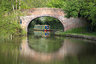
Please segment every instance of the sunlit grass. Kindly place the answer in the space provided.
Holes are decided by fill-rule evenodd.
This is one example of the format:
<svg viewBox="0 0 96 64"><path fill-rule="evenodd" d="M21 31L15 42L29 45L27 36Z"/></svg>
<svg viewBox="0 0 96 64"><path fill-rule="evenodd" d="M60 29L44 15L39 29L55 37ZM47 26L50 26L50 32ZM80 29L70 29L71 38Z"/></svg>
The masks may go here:
<svg viewBox="0 0 96 64"><path fill-rule="evenodd" d="M86 28L84 27L80 27L82 28L77 28L73 29L63 32L56 32L56 34L64 35L68 34L77 35L83 35L92 36L96 36L96 32L88 32Z"/></svg>

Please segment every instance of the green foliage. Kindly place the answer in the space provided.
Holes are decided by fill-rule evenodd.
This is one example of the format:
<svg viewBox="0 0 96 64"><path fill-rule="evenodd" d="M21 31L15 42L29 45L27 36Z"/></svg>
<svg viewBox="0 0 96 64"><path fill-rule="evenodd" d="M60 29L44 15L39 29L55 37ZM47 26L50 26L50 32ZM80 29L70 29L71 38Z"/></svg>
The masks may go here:
<svg viewBox="0 0 96 64"><path fill-rule="evenodd" d="M1 31L0 32L1 35L7 35L5 34L9 35L7 34L14 35L19 35L21 30L20 25L18 23L18 18L15 17L17 16L13 13L8 13L10 14L3 14L2 18L1 16L0 19L0 30L3 30Z"/></svg>
<svg viewBox="0 0 96 64"><path fill-rule="evenodd" d="M64 12L68 14L65 16L70 17L72 16L77 17L80 9L81 5L77 0L72 0L74 1L66 1L66 5L63 9L66 11Z"/></svg>
<svg viewBox="0 0 96 64"><path fill-rule="evenodd" d="M35 8L42 7L46 7L47 5L46 6L47 2L51 1L49 0L23 0L21 6L22 9L31 8Z"/></svg>
<svg viewBox="0 0 96 64"><path fill-rule="evenodd" d="M27 4L22 1L21 2L21 6L22 4L21 9L26 9L30 8Z"/></svg>
<svg viewBox="0 0 96 64"><path fill-rule="evenodd" d="M96 1L94 0L51 0L48 4L47 2L47 6L54 8L62 8L65 12L67 15L65 16L69 18L70 17L82 17L87 19L87 20L91 22L90 25L91 23L91 27L95 28L92 26L96 26L96 18L95 20L96 16Z"/></svg>
<svg viewBox="0 0 96 64"><path fill-rule="evenodd" d="M62 0L50 0L47 4L48 7L57 8L63 8L61 7L65 6L66 3Z"/></svg>
<svg viewBox="0 0 96 64"><path fill-rule="evenodd" d="M10 11L12 9L11 4L11 2L7 0L0 0L0 12L1 10L4 11Z"/></svg>

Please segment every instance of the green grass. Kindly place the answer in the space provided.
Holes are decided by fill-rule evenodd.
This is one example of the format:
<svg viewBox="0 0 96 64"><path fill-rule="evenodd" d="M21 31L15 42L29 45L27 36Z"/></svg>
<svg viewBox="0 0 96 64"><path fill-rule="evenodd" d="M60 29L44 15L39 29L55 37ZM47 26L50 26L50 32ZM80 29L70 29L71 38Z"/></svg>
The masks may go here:
<svg viewBox="0 0 96 64"><path fill-rule="evenodd" d="M56 34L61 35L71 34L74 35L83 35L92 36L96 36L96 32L88 32L86 28L87 27L80 27L82 28L77 28L73 29L63 32L56 32Z"/></svg>

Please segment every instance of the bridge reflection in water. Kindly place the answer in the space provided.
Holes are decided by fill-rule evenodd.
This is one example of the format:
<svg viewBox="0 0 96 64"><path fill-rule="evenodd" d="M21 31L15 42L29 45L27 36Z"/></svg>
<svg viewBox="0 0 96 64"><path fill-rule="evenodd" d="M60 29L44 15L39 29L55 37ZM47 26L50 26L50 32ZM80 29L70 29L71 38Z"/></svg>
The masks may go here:
<svg viewBox="0 0 96 64"><path fill-rule="evenodd" d="M4 41L2 38L0 41L0 64L96 64L96 41L93 42L93 41L79 39L75 38L59 37L55 36L51 36L51 35L48 37L36 36L35 34L33 35L29 35L28 37L24 37L21 43L21 39L20 37L14 38L14 40L9 40L9 39Z"/></svg>
<svg viewBox="0 0 96 64"><path fill-rule="evenodd" d="M48 37L50 37L50 31L34 31L34 35L37 36Z"/></svg>
<svg viewBox="0 0 96 64"><path fill-rule="evenodd" d="M33 42L33 48L29 46L31 45L29 45L30 43L29 44L30 41L29 42L30 37L29 38L29 40L26 36L26 38L22 40L21 48L20 52L22 57L28 58L32 58L30 59L33 60L37 62L48 62L56 60L64 60L65 57L69 55L74 56L75 56L80 53L83 48L84 50L84 46L82 44L78 43L72 43L71 39L70 38L66 39L58 37L54 37L55 39L54 40L55 44L53 45L49 46L47 45L48 43L52 43L54 41L48 41L51 39L45 38L44 37L45 37L49 37L50 35L50 33L48 32L40 33L42 32L36 32L35 30L34 35L35 36L31 36L31 37L42 36L44 36L42 37L44 38L40 37L39 39L37 38L33 38L31 42ZM53 51L49 52L41 52L34 49L34 46L37 47L38 47L38 44L34 45L34 44L38 42L41 42L41 45L44 40L47 40L43 43L46 43L47 42L47 44L45 44L45 46L51 47L51 46L55 47L55 45L57 42L60 42L61 44L60 48L59 48L56 50L52 52ZM62 41L57 41L57 40L61 40ZM47 33L47 35L44 34Z"/></svg>

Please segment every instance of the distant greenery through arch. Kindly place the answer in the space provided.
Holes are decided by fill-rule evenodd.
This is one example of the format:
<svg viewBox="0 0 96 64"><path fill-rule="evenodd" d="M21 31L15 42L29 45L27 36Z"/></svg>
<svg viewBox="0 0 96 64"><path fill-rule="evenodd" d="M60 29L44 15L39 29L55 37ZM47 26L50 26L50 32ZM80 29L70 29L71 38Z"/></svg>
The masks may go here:
<svg viewBox="0 0 96 64"><path fill-rule="evenodd" d="M52 17L46 16L43 17L40 17L36 18L33 20L31 22L28 27L29 30L32 30L34 27L34 25L49 25L51 30L52 29L59 31L63 31L64 28L61 22L57 19Z"/></svg>

